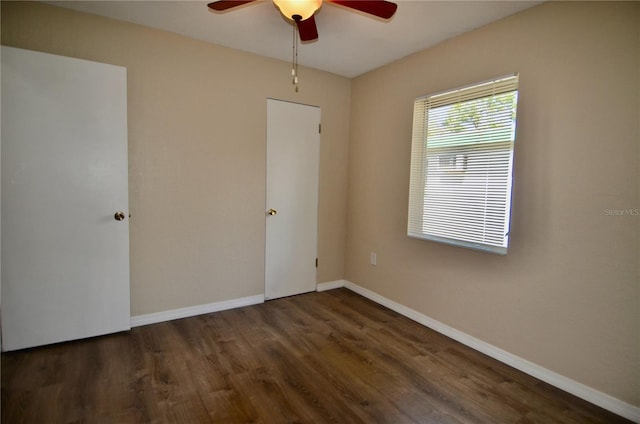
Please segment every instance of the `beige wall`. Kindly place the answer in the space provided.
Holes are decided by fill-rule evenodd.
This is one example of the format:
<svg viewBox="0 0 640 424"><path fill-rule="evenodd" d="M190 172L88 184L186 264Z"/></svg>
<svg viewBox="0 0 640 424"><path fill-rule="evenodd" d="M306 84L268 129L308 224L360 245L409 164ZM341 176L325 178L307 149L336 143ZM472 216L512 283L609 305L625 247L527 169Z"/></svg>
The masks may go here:
<svg viewBox="0 0 640 424"><path fill-rule="evenodd" d="M264 293L266 97L276 98L321 106L323 123L319 199L319 282L341 279L344 275L347 157L349 126L350 80L327 73L300 68L300 93L294 93L290 78L290 64L197 41L173 34L37 3L14 3L2 1L2 44L125 66L128 70L128 99L131 236L131 307L133 315L137 315L232 299Z"/></svg>
<svg viewBox="0 0 640 424"><path fill-rule="evenodd" d="M456 38L352 80L352 96L348 204L346 279L514 354L629 403L640 406L639 216L609 216L606 210L640 208L639 193L640 3L570 3L550 2ZM511 244L506 257L408 238L406 232L413 99L419 96L514 72L521 73L516 147ZM369 265L369 252L377 252L378 266Z"/></svg>

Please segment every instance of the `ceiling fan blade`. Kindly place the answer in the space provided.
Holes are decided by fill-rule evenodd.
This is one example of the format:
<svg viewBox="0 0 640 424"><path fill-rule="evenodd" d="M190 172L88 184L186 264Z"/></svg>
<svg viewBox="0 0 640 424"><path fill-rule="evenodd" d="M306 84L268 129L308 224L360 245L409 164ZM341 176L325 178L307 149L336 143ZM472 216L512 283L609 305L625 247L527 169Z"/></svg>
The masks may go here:
<svg viewBox="0 0 640 424"><path fill-rule="evenodd" d="M305 20L295 20L297 26L301 41L305 42L306 41L312 41L317 39L318 37L317 27L315 21L314 14Z"/></svg>
<svg viewBox="0 0 640 424"><path fill-rule="evenodd" d="M397 4L389 1L381 0L327 0L328 2L336 4L385 19L391 18L395 13L397 9Z"/></svg>
<svg viewBox="0 0 640 424"><path fill-rule="evenodd" d="M256 1L257 0L220 0L209 3L208 6L209 8L216 11L223 11L249 3Z"/></svg>

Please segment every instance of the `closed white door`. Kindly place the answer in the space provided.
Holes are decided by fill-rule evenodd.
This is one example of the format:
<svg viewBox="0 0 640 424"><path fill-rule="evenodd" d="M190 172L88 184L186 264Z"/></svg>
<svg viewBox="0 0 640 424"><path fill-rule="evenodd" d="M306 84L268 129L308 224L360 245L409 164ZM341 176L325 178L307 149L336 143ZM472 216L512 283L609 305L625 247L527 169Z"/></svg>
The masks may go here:
<svg viewBox="0 0 640 424"><path fill-rule="evenodd" d="M130 328L129 250L126 91L126 68L2 46L1 92L2 136L1 142L2 202L2 334L4 350L13 350L126 330Z"/></svg>
<svg viewBox="0 0 640 424"><path fill-rule="evenodd" d="M265 298L272 299L316 290L318 191L321 111L318 107L267 99L267 165Z"/></svg>

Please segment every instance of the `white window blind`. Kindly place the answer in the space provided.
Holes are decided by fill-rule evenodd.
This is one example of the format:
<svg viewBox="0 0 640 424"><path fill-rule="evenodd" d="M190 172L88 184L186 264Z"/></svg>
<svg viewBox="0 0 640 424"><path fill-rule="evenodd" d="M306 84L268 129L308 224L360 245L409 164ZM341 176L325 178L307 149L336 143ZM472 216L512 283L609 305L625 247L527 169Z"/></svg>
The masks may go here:
<svg viewBox="0 0 640 424"><path fill-rule="evenodd" d="M511 189L516 120L518 75L512 75L416 99L414 106L408 226L408 236L452 244L506 255L508 243L511 202Z"/></svg>

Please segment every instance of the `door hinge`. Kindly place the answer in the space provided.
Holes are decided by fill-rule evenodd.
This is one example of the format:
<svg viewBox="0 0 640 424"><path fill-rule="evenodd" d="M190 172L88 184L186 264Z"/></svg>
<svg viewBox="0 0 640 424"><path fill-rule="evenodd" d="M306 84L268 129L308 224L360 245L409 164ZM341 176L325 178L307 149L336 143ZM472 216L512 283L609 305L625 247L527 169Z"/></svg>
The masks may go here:
<svg viewBox="0 0 640 424"><path fill-rule="evenodd" d="M318 258L315 259L315 265L317 269L318 266Z"/></svg>
<svg viewBox="0 0 640 424"><path fill-rule="evenodd" d="M319 132L321 135L321 123L319 123Z"/></svg>

